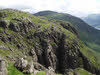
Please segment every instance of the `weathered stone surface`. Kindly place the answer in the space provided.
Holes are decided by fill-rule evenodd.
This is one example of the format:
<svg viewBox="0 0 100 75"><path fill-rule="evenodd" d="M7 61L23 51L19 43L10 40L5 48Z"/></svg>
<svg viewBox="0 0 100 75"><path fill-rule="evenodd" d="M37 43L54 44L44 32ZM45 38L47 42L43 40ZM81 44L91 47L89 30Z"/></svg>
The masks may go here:
<svg viewBox="0 0 100 75"><path fill-rule="evenodd" d="M31 48L30 55L30 57L31 55L34 62L35 62L39 61L38 60L34 47L32 50Z"/></svg>
<svg viewBox="0 0 100 75"><path fill-rule="evenodd" d="M9 49L3 45L0 45L0 49Z"/></svg>
<svg viewBox="0 0 100 75"><path fill-rule="evenodd" d="M16 23L10 22L9 28L14 31L17 32L21 31L20 30L20 28L18 24Z"/></svg>
<svg viewBox="0 0 100 75"><path fill-rule="evenodd" d="M30 62L29 62L26 60L22 58L20 58L16 61L15 66L16 68L22 71L24 71L24 73L33 73L34 71L34 66L32 61Z"/></svg>
<svg viewBox="0 0 100 75"><path fill-rule="evenodd" d="M21 71L25 72L26 73L32 73L34 72L34 68L41 71L42 70L44 70L50 66L57 72L61 73L65 73L66 74L70 72L65 70L67 69L69 70L77 68L81 66L86 70L90 72L95 73L98 75L100 75L100 71L98 68L94 67L92 63L84 55L80 52L79 52L81 48L80 47L78 36L78 34L77 32L69 23L67 24L63 22L58 21L58 22L53 20L53 23L52 20L43 20L35 17L31 15L29 17L25 12L25 14L19 11L14 10L8 11L7 15L6 14L5 10L4 12L0 13L0 19L1 17L0 24L0 34L1 44L7 45L5 46L1 45L0 48L0 49L4 49L8 48L12 50L8 51L9 55L6 56L6 53L5 55L8 59L13 60L17 58L17 57L20 59L16 60L15 67ZM50 69L50 70L47 71L47 74L52 75L54 74L54 71ZM20 58L20 56L26 56L30 59L31 59L29 63L25 58ZM4 65L4 62L3 61L0 63ZM36 64L32 62L32 61L36 62ZM9 16L8 18L7 16L8 14ZM4 19L2 18L7 17ZM24 15L26 14L26 16ZM10 54L11 52L11 56ZM14 13L15 12L17 13ZM6 47L7 46L9 47Z"/></svg>
<svg viewBox="0 0 100 75"><path fill-rule="evenodd" d="M48 49L46 50L45 51L45 57L47 65L53 67L55 70L56 68L57 58L55 54L53 53L53 49L51 45L48 45Z"/></svg>
<svg viewBox="0 0 100 75"><path fill-rule="evenodd" d="M28 61L28 64L26 68L26 73L34 73L34 69L35 71L33 63L31 60L29 63Z"/></svg>
<svg viewBox="0 0 100 75"><path fill-rule="evenodd" d="M44 70L46 70L46 68L42 65L37 62L32 63L34 64L34 68L39 71Z"/></svg>
<svg viewBox="0 0 100 75"><path fill-rule="evenodd" d="M5 60L0 58L0 75L8 75L8 72L6 66L7 68L7 65L5 61Z"/></svg>
<svg viewBox="0 0 100 75"><path fill-rule="evenodd" d="M7 24L7 21L3 19L1 19L0 22L0 27L7 28L9 24L8 22Z"/></svg>
<svg viewBox="0 0 100 75"><path fill-rule="evenodd" d="M56 75L55 70L51 67L49 67L46 71L46 75Z"/></svg>
<svg viewBox="0 0 100 75"><path fill-rule="evenodd" d="M28 65L28 61L23 59L24 58L19 58L18 60L17 58L15 65L18 69L23 70L24 70L27 65Z"/></svg>
<svg viewBox="0 0 100 75"><path fill-rule="evenodd" d="M74 75L81 75L79 73L75 72Z"/></svg>

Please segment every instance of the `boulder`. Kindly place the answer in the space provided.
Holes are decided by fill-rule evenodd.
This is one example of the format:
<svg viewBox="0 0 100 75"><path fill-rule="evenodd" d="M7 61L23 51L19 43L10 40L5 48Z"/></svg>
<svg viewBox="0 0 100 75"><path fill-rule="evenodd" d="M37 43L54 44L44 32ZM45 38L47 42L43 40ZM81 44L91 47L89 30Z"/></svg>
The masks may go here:
<svg viewBox="0 0 100 75"><path fill-rule="evenodd" d="M23 71L28 64L28 61L23 59L24 58L20 58L16 60L15 67L22 71L22 69Z"/></svg>
<svg viewBox="0 0 100 75"><path fill-rule="evenodd" d="M56 75L55 71L52 67L48 67L48 69L46 71L46 75Z"/></svg>
<svg viewBox="0 0 100 75"><path fill-rule="evenodd" d="M0 27L7 28L7 27L9 24L6 20L2 19L0 21Z"/></svg>
<svg viewBox="0 0 100 75"><path fill-rule="evenodd" d="M41 71L42 70L46 70L46 68L42 65L37 62L32 63L34 64L34 68L37 70Z"/></svg>
<svg viewBox="0 0 100 75"><path fill-rule="evenodd" d="M20 58L16 60L15 67L21 71L23 71L25 73L30 73L30 74L34 72L34 66L32 61L29 62L23 58Z"/></svg>
<svg viewBox="0 0 100 75"><path fill-rule="evenodd" d="M5 60L4 60L0 58L0 75L8 75L8 70L7 72L6 64Z"/></svg>
<svg viewBox="0 0 100 75"><path fill-rule="evenodd" d="M18 24L16 23L10 22L9 27L9 29L13 30L15 32L19 32L20 30L20 28Z"/></svg>
<svg viewBox="0 0 100 75"><path fill-rule="evenodd" d="M79 73L75 72L74 75L81 75Z"/></svg>
<svg viewBox="0 0 100 75"><path fill-rule="evenodd" d="M27 66L26 69L26 73L33 73L34 71L34 66L32 61L30 61Z"/></svg>

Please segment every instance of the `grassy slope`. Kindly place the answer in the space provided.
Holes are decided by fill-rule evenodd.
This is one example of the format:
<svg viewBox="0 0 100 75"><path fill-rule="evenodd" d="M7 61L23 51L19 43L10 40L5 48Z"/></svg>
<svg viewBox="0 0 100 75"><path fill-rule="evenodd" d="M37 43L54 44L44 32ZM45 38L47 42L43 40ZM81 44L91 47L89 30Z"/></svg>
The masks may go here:
<svg viewBox="0 0 100 75"><path fill-rule="evenodd" d="M9 75L24 75L23 73L18 70L12 65L12 61L8 60L10 59L12 60L16 57L24 57L23 53L28 52L27 50L31 50L29 49L32 48L34 46L35 46L34 42L39 40L37 39L32 41L33 40L29 40L25 37L31 34L35 34L33 33L38 32L44 31L44 29L48 29L50 31L46 33L48 34L48 33L52 31L49 29L49 25L51 25L51 27L55 27L54 26L57 28L55 29L59 31L59 29L66 34L70 34L69 38L65 40L69 40L67 41L71 42L71 40L76 38L76 36L69 31L64 29L59 25L58 25L55 23L49 22L48 19L41 19L32 15L28 13L26 13L16 10L9 9L5 9L1 11L0 10L0 14L4 15L6 14L7 16L3 18L4 17L0 17L0 19L2 19L6 21L8 25L10 22L17 24L19 22L16 20L14 20L14 18L21 19L22 17L27 18L22 21L24 22L28 22L26 21L31 20L34 24L35 22L36 28L38 25L42 28L38 31L34 28L30 29L28 33L24 35L24 38L22 34L21 36L19 31L19 33L17 32L12 31L14 30L8 29L4 29L1 25L0 28L1 36L4 38L6 38L6 43L1 40L0 41L0 46L3 46L7 48L7 49L1 49L0 47L0 55L4 56L7 60L9 64L8 67L8 71ZM19 50L17 46L19 44L23 44L26 48L27 49ZM11 34L12 37L13 36L12 40L10 41L8 40L8 36L9 38ZM32 42L30 42L31 44L31 45L27 42L30 41ZM26 59L31 59L31 57L30 57ZM38 75L42 74L40 73L38 74L36 75ZM10 47L11 50L9 50ZM9 36L8 35L9 33Z"/></svg>
<svg viewBox="0 0 100 75"><path fill-rule="evenodd" d="M5 10L0 11L1 14L7 14L7 17L2 18L1 16L0 19L5 19L3 20L7 21L8 25L10 22L17 24L18 26L18 21L13 19L14 18L22 19L21 18L23 17L27 19L23 20L23 22L28 22L28 19L32 21L34 23L35 23L36 28L38 26L40 26L40 30L36 30L35 28L30 29L32 28L30 28L29 32L24 35L24 38L22 34L21 36L20 31L19 33L17 32L12 31L14 30L9 29L5 29L0 26L0 32L4 32L5 33L1 33L1 36L6 38L11 37L7 35L9 34L12 35L14 37L12 41L6 40L6 43L4 43L4 42L0 40L0 45L4 45L5 47L9 47L13 50L15 51L13 53L11 52L7 49L4 49L6 50L6 54L5 51L1 49L0 50L1 54L5 56L9 55L10 52L11 56L13 56L18 55L22 57L21 54L22 56L21 52L25 51L23 50L18 51L18 49L16 45L20 43L21 44L22 42L24 46L25 45L28 49L28 47L31 48L31 46L29 46L28 41L31 41L29 40L28 40L26 36L30 35L31 34L35 34L33 33L44 31L46 29L48 29L49 32L47 32L47 35L50 31L51 33L50 27L49 29L50 25L52 27L56 27L56 29L58 32L60 28L61 30L61 31L65 33L66 35L69 34L70 34L69 38L66 40L72 41L70 40L77 39L77 37L69 31L65 29L60 25L57 23L58 24L49 21L48 19L41 19L32 15L28 13L26 13L16 10L9 9L5 9ZM30 45L35 45L32 41L33 44ZM39 40L37 39L36 39L37 41Z"/></svg>
<svg viewBox="0 0 100 75"><path fill-rule="evenodd" d="M78 68L73 71L77 73L80 75L94 75L85 70L81 68Z"/></svg>
<svg viewBox="0 0 100 75"><path fill-rule="evenodd" d="M8 49L0 49L0 54L4 56L8 61L10 63L8 67L9 75L23 75L23 73L19 71L14 67L12 67L14 66L10 64L13 62L9 61L9 58L12 59L16 57L23 57L23 53L25 52L29 52L26 50L28 50L34 46L35 46L34 42L36 41L38 41L38 39L36 39L31 43L32 40L29 40L25 37L28 35L32 33L33 35L35 32L39 32L34 29L30 29L28 33L24 35L24 38L22 34L21 36L20 33L15 32L10 29L5 30L4 28L0 27L0 32L6 31L3 33L1 33L1 36L7 38L9 37L8 34L12 35L14 37L12 41L8 41L8 39L7 39L5 44L1 39L0 41L0 45L7 47L11 49L11 51ZM52 32L49 29L49 27L50 25L57 28L55 29L59 31L59 29L61 29L60 32L61 31L67 35L69 35L69 38L65 39L69 42L70 42L70 45L73 41L74 40L78 40L76 36L72 33L69 31L65 29L60 25L58 24L60 23L54 23L55 21L53 22L45 18L46 19L41 19L37 17L30 15L32 14L22 12L20 11L9 9L7 9L0 11L0 14L7 14L7 17L2 18L1 16L0 19L3 19L7 21L7 23L11 22L16 23L19 21L12 19L15 18L19 18L19 19L23 17L24 16L25 18L29 18L22 21L27 22L28 20L29 19L36 24L36 26L40 25L41 27L42 28L38 31L44 31L45 28L49 30L50 31L45 33L49 34L47 33ZM100 61L98 57L97 56L97 60L95 60L95 56L96 57L94 53L95 52L93 52L88 48L85 46L80 42L81 50L84 54L84 55L88 57L94 65L99 67L100 69L100 65L99 63ZM20 50L17 48L17 44L23 44L26 48L27 49ZM31 45L27 42L30 41ZM31 59L30 57L27 59Z"/></svg>
<svg viewBox="0 0 100 75"><path fill-rule="evenodd" d="M9 64L8 69L8 75L26 75L24 74L18 70L11 64ZM28 74L27 73L27 75L28 75Z"/></svg>
<svg viewBox="0 0 100 75"><path fill-rule="evenodd" d="M56 19L66 21L72 23L72 24L77 30L80 34L81 41L82 39L83 41L89 48L93 48L92 49L100 52L100 31L95 29L87 24L85 22L78 18L70 15L68 14L59 13L50 11L44 11L42 12L37 13L34 15L39 16L44 16L48 18Z"/></svg>

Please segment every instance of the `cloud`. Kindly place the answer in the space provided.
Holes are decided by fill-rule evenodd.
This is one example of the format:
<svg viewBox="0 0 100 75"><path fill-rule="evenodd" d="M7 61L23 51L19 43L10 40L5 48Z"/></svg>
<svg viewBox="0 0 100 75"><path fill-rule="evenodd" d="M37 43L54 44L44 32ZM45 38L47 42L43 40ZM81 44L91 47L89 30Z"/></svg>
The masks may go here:
<svg viewBox="0 0 100 75"><path fill-rule="evenodd" d="M91 13L89 14L96 13L100 13L100 2L99 2L95 0L70 0L71 3L68 9L70 13L72 13L74 14L77 13L75 14L80 13L88 14ZM75 12L76 13L74 13L74 12Z"/></svg>
<svg viewBox="0 0 100 75"><path fill-rule="evenodd" d="M0 7L3 8L13 8L21 10L34 12L35 10L35 12L38 11L49 10L61 12L65 13L69 13L73 15L80 16L84 16L88 14L99 13L100 13L100 0L0 0Z"/></svg>

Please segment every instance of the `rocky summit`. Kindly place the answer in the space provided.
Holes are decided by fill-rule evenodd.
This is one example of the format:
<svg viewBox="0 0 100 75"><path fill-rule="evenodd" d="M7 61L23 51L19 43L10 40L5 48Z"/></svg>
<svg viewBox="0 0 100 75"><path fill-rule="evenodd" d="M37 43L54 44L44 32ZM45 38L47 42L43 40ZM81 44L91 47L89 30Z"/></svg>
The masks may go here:
<svg viewBox="0 0 100 75"><path fill-rule="evenodd" d="M0 75L100 75L100 61L98 57L96 56L94 51L84 45L82 41L79 38L79 33L69 22L59 21L61 20L48 19L44 17L36 17L29 13L20 11L19 10L9 9L2 9L4 10L0 10L0 57Z"/></svg>

